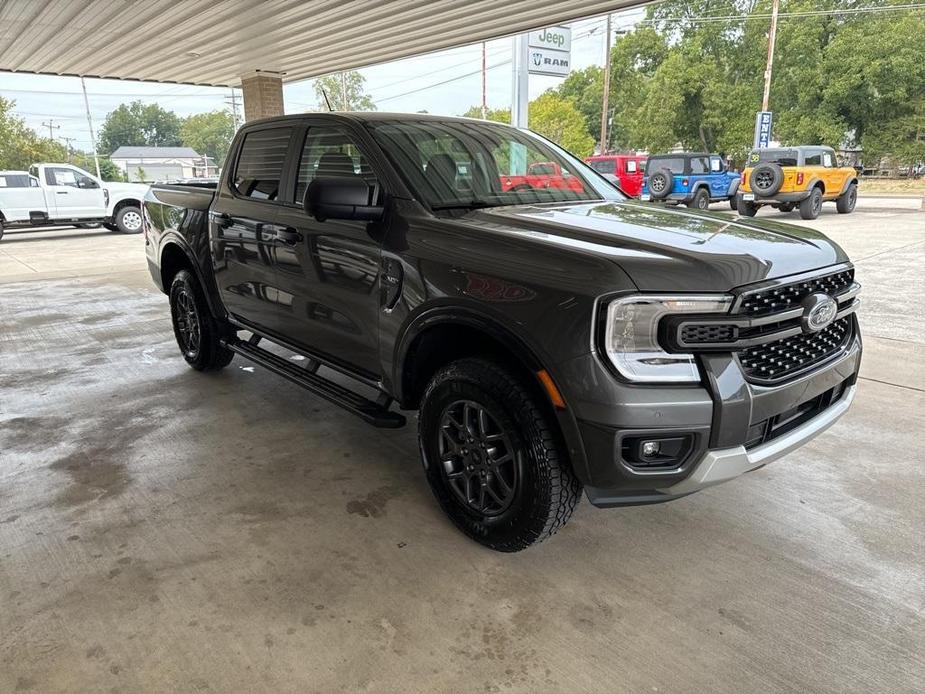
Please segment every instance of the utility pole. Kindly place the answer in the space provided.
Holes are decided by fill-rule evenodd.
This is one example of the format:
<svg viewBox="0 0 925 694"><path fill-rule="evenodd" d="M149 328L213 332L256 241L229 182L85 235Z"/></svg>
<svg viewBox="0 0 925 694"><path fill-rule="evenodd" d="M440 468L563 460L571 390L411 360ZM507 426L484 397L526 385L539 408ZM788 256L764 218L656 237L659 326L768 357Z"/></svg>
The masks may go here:
<svg viewBox="0 0 925 694"><path fill-rule="evenodd" d="M81 84L83 93L88 124L90 132L91 144L93 150L93 154L97 178L101 181L102 180L101 176L94 129L84 78L81 76Z"/></svg>
<svg viewBox="0 0 925 694"><path fill-rule="evenodd" d="M764 78L764 88L762 104L762 111L768 111L769 101L769 96L774 56L779 6L779 0L773 0L770 28L767 63Z"/></svg>
<svg viewBox="0 0 925 694"><path fill-rule="evenodd" d="M54 141L54 135L53 131L61 128L58 126L53 125L54 120L50 117L47 123L43 121L41 126L48 127L49 131L49 139Z"/></svg>
<svg viewBox="0 0 925 694"><path fill-rule="evenodd" d="M342 97L343 111L350 111L348 101L347 91L346 72L341 72L342 92Z"/></svg>
<svg viewBox="0 0 925 694"><path fill-rule="evenodd" d="M235 131L240 127L238 108L239 98L233 87L230 96L224 98L225 102L231 106L233 118L233 122Z"/></svg>
<svg viewBox="0 0 925 694"><path fill-rule="evenodd" d="M606 19L606 32L604 42L605 47L604 54L603 91L601 125L600 155L606 154L607 150L608 138L609 112L610 72L611 34L611 14L608 13Z"/></svg>
<svg viewBox="0 0 925 694"><path fill-rule="evenodd" d="M529 99L528 82L529 77L528 68L528 34L524 33L513 37L513 72L511 124L515 127L528 128L528 103Z"/></svg>
<svg viewBox="0 0 925 694"><path fill-rule="evenodd" d="M481 106L481 117L483 120L487 120L487 65L486 44L483 40L481 50L481 75L482 79L481 88L482 88L481 95L482 99Z"/></svg>
<svg viewBox="0 0 925 694"><path fill-rule="evenodd" d="M61 139L65 141L67 154L67 162L71 164L71 152L72 154L71 142L75 141L76 138L64 136L61 136L60 140Z"/></svg>

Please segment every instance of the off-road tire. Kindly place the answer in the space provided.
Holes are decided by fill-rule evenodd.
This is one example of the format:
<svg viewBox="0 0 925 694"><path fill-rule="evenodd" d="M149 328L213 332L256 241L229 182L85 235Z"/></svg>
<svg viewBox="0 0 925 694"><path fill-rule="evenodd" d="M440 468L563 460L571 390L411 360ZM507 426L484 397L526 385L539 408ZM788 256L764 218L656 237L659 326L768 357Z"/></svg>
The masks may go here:
<svg viewBox="0 0 925 694"><path fill-rule="evenodd" d="M672 173L669 169L663 168L657 170L649 176L648 184L649 192L653 200L666 198L672 192L674 179Z"/></svg>
<svg viewBox="0 0 925 694"><path fill-rule="evenodd" d="M857 184L852 183L844 193L836 199L836 208L838 213L843 214L851 213L855 209L857 198Z"/></svg>
<svg viewBox="0 0 925 694"><path fill-rule="evenodd" d="M812 220L817 219L821 211L822 203L822 192L819 187L814 187L807 198L800 202L799 207L800 217L805 220Z"/></svg>
<svg viewBox="0 0 925 694"><path fill-rule="evenodd" d="M436 373L425 390L419 412L419 443L428 483L443 510L461 531L479 543L496 551L516 552L542 541L565 525L580 499L582 485L572 471L565 446L551 413L546 411L538 387L532 387L499 363L481 358L465 358L445 366ZM486 516L465 504L451 485L447 468L440 456L441 437L445 430L446 417L461 401L473 404L485 410L509 440L517 472L513 479L510 505L498 515ZM465 459L453 452L442 456L456 467L465 468Z"/></svg>
<svg viewBox="0 0 925 694"><path fill-rule="evenodd" d="M0 220L0 240L2 240L4 233L4 228L2 220Z"/></svg>
<svg viewBox="0 0 925 694"><path fill-rule="evenodd" d="M730 207L733 211L738 211L737 196L733 195L728 198L728 202Z"/></svg>
<svg viewBox="0 0 925 694"><path fill-rule="evenodd" d="M708 191L703 188L699 188L695 192L691 200L687 203L687 207L692 209L709 210L710 198Z"/></svg>
<svg viewBox="0 0 925 694"><path fill-rule="evenodd" d="M746 201L741 197L737 197L736 202L736 206L735 208L740 216L749 217L753 217L757 214L758 207L755 203Z"/></svg>
<svg viewBox="0 0 925 694"><path fill-rule="evenodd" d="M749 182L751 190L757 195L763 197L770 197L776 194L780 189L784 180L784 173L780 165L773 163L763 163L753 168L749 176Z"/></svg>
<svg viewBox="0 0 925 694"><path fill-rule="evenodd" d="M171 282L169 296L172 323L177 343L184 358L191 367L200 371L212 371L222 369L232 361L235 354L221 344L222 326L212 315L200 284L191 271L183 269L179 271ZM191 340L185 330L192 330L193 322L198 336L195 344L191 344Z"/></svg>
<svg viewBox="0 0 925 694"><path fill-rule="evenodd" d="M126 234L136 234L142 231L141 217L142 213L138 207L131 205L126 205L118 210L114 217L114 223L119 232Z"/></svg>

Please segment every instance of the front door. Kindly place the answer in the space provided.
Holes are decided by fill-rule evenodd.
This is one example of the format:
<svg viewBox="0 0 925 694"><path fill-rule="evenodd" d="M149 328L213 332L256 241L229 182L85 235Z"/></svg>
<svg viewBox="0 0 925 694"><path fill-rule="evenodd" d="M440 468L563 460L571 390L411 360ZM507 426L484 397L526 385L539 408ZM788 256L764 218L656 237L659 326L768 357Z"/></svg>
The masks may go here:
<svg viewBox="0 0 925 694"><path fill-rule="evenodd" d="M280 312L291 309L292 298L279 288L273 261L275 249L280 242L277 221L284 197L285 160L293 131L292 125L274 125L249 131L234 164L235 169L228 181L219 191L209 215L211 253L215 278L223 304L232 316L247 324L269 331L274 329Z"/></svg>
<svg viewBox="0 0 925 694"><path fill-rule="evenodd" d="M321 222L307 215L300 204L311 180L317 177L339 176L362 177L372 186L379 186L379 180L354 136L345 127L322 122L310 122L303 142L299 143L300 153L293 205L282 208L278 220L282 233L289 235L290 243L277 246L275 257L280 290L292 296L292 305L280 315L280 332L296 344L320 353L328 359L362 371L367 376L376 377L380 371L378 348L380 238L383 232L382 224L345 220L328 220Z"/></svg>
<svg viewBox="0 0 925 694"><path fill-rule="evenodd" d="M85 218L102 219L106 213L104 194L97 181L84 172L76 168L61 166L45 166L44 172L47 195L48 217L60 219Z"/></svg>

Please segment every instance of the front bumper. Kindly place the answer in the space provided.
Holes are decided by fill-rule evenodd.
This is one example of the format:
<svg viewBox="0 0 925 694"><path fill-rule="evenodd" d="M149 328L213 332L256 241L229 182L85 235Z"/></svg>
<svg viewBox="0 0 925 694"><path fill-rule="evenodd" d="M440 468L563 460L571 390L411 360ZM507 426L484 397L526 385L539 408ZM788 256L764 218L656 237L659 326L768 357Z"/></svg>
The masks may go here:
<svg viewBox="0 0 925 694"><path fill-rule="evenodd" d="M575 469L584 482L587 496L594 505L604 507L657 503L672 500L733 478L778 459L821 433L841 417L853 401L862 348L857 329L853 340L841 354L807 374L776 386L763 386L747 382L733 355L707 355L703 360L704 384L685 386L642 386L619 382L593 354L568 363L563 374L566 383L579 384L576 392L565 394L575 420L580 445L571 447ZM638 469L622 460L622 443L625 437L676 435L692 435L694 443L690 455L675 469ZM797 426L783 427L756 444L754 432L815 400L823 404L811 414L801 415ZM575 447L580 447L581 455L575 456Z"/></svg>

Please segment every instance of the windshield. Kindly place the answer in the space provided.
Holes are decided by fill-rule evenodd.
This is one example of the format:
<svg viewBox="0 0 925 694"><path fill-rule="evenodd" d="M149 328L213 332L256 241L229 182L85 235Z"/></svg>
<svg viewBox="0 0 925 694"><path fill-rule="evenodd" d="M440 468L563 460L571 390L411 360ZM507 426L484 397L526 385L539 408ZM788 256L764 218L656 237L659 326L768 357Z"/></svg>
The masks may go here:
<svg viewBox="0 0 925 694"><path fill-rule="evenodd" d="M489 122L411 120L371 122L368 126L374 137L399 171L404 175L415 196L435 210L464 209L509 205L594 200L624 200L623 196L584 164L556 146L531 133Z"/></svg>
<svg viewBox="0 0 925 694"><path fill-rule="evenodd" d="M759 163L776 163L782 166L798 166L798 154L797 150L791 149L761 149L752 151L749 156L748 165L753 166Z"/></svg>

